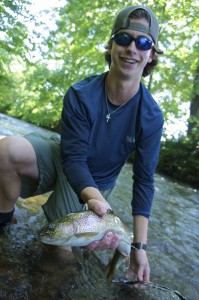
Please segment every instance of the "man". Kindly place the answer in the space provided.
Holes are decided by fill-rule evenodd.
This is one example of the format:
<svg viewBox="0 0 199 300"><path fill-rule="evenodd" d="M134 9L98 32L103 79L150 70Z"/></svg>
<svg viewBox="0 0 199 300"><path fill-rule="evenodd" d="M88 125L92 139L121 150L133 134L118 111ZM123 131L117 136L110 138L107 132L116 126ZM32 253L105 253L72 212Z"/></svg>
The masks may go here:
<svg viewBox="0 0 199 300"><path fill-rule="evenodd" d="M157 48L158 22L154 14L148 7L140 6L132 6L124 9L119 13L113 26L107 50L106 57L110 67L110 71L100 75L90 77L75 84L67 92L64 98L61 123L61 160L59 142L52 139L46 139L39 136L31 135L24 137L8 137L1 141L0 146L1 175L0 182L0 223L2 227L11 222L14 209L14 204L19 195L25 197L54 190L47 202L43 206L44 213L49 221L55 219L68 213L84 209L86 202L91 210L102 216L111 208L108 202L112 194L118 174L131 153L135 152L135 157L133 165L133 195L132 206L134 239L131 254L131 266L128 274L135 273L135 279L149 281L150 275L150 270L146 251L148 223L154 192L154 182L153 177L158 159L163 122L163 116L158 106L146 88L141 82L141 77L148 75L157 62L157 53L162 53ZM118 236L110 232L102 240L91 243L87 248L94 249L116 248L118 244Z"/></svg>

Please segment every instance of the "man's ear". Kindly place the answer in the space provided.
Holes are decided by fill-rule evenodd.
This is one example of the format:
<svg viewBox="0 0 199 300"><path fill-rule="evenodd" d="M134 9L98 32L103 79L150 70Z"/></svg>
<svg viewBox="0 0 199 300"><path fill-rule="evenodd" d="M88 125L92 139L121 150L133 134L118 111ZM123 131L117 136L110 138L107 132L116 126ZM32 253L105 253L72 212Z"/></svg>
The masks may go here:
<svg viewBox="0 0 199 300"><path fill-rule="evenodd" d="M151 63L152 61L155 57L156 53L154 48L152 48L151 51L148 61L148 63Z"/></svg>
<svg viewBox="0 0 199 300"><path fill-rule="evenodd" d="M108 45L107 49L109 54L111 54L112 46L112 41L111 39L108 43Z"/></svg>

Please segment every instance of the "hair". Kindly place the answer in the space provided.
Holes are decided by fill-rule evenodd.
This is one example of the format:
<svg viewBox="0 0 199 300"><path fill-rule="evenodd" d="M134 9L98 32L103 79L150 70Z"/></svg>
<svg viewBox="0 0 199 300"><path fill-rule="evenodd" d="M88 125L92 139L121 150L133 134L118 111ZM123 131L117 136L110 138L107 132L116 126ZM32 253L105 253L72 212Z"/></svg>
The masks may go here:
<svg viewBox="0 0 199 300"><path fill-rule="evenodd" d="M152 61L145 66L142 76L145 77L149 75L153 70L156 65L157 67L158 61L158 57L155 49L153 47L152 51L154 52L153 55ZM141 9L138 9L134 11L129 15L129 18L134 19L143 19L143 18L147 20L150 26L150 22L151 22L149 14L145 10ZM111 55L109 52L110 47L111 49L112 44L112 40L110 39L106 47L105 55L105 59L108 63L110 68L111 62Z"/></svg>

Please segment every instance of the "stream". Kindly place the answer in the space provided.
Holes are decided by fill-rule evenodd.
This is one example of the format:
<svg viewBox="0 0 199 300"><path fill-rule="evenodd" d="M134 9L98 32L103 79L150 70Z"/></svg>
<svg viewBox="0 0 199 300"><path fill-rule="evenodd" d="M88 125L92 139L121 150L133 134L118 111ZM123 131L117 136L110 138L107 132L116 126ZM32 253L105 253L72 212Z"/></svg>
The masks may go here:
<svg viewBox="0 0 199 300"><path fill-rule="evenodd" d="M151 283L142 285L137 289L133 282L125 280L125 274L127 267L125 263L120 267L112 284L108 286L103 269L113 254L112 250L102 251L84 251L80 262L71 251L54 246L48 246L40 243L37 239L37 232L46 222L40 206L46 201L48 195L43 195L27 199L18 199L15 212L17 223L10 226L9 231L0 236L0 300L78 300L99 300L103 299L112 300L120 299L125 300L133 299L152 300L164 300L180 299L195 300L199 299L199 248L198 244L199 230L199 191L160 174L155 174L155 194L149 226L148 243L148 254L151 270ZM131 201L132 180L131 165L127 163L121 172L111 205L114 211L128 227L132 232ZM51 132L4 115L0 113L0 136L16 134L21 136L34 130L50 136Z"/></svg>

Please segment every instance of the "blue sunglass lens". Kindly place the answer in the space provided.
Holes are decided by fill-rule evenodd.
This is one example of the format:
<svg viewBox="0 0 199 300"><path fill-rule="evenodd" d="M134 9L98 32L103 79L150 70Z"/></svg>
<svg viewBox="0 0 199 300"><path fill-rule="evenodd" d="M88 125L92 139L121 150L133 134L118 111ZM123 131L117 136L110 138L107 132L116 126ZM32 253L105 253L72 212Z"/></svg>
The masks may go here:
<svg viewBox="0 0 199 300"><path fill-rule="evenodd" d="M150 50L152 47L152 41L144 37L133 38L133 37L125 33L120 33L122 34L117 34L112 37L118 45L124 46L128 46L132 41L135 41L136 47L140 50Z"/></svg>
<svg viewBox="0 0 199 300"><path fill-rule="evenodd" d="M126 46L130 44L132 41L131 37L129 35L123 34L118 35L120 34L114 36L116 37L114 38L117 44L122 46Z"/></svg>
<svg viewBox="0 0 199 300"><path fill-rule="evenodd" d="M135 39L135 43L137 48L141 50L147 50L151 49L152 45L152 41L146 38L142 37Z"/></svg>

